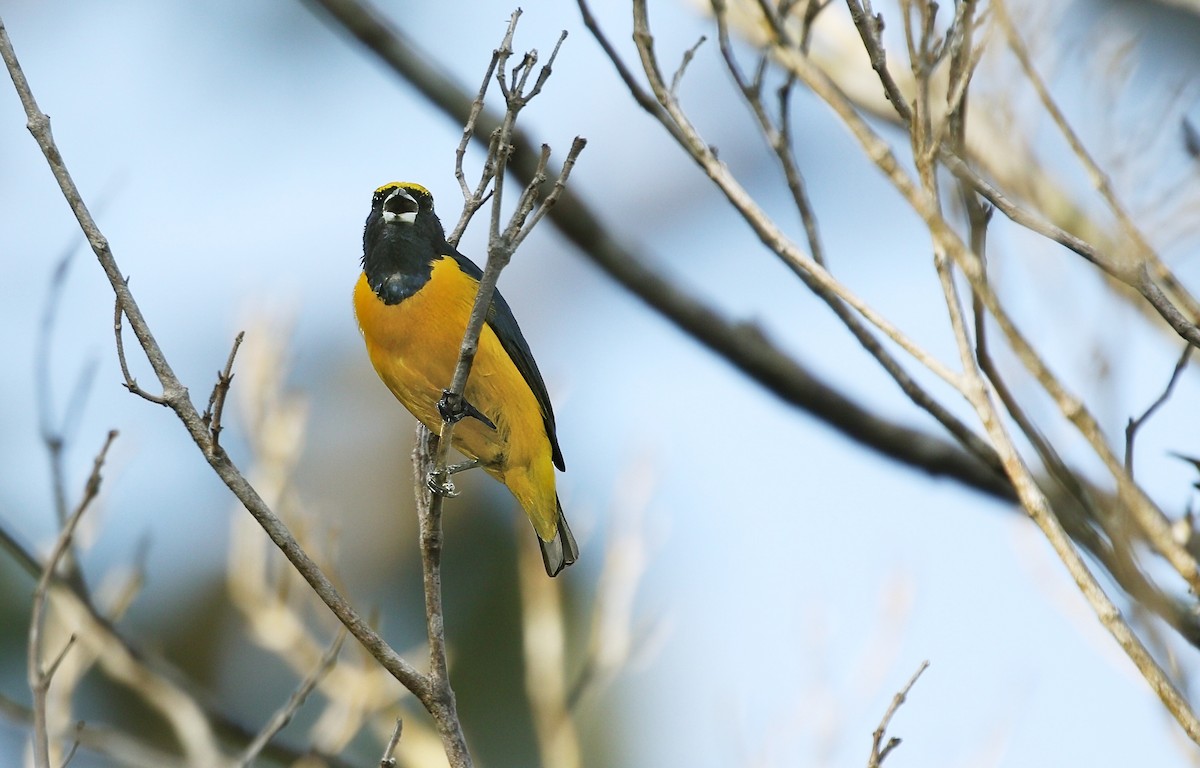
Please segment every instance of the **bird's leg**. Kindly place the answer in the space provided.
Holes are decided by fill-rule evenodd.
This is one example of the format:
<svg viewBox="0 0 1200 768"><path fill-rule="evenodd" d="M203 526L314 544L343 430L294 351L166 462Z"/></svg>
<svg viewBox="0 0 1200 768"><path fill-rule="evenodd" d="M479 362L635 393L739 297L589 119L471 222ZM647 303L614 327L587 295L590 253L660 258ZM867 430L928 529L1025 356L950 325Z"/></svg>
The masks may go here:
<svg viewBox="0 0 1200 768"><path fill-rule="evenodd" d="M469 460L449 465L446 467L445 471L447 475L451 475L481 466L482 462L476 458Z"/></svg>
<svg viewBox="0 0 1200 768"><path fill-rule="evenodd" d="M443 390L442 397L437 403L437 409L444 421L450 423L456 423L466 417L474 417L493 430L497 428L490 419L472 404L461 394L455 394L448 390Z"/></svg>

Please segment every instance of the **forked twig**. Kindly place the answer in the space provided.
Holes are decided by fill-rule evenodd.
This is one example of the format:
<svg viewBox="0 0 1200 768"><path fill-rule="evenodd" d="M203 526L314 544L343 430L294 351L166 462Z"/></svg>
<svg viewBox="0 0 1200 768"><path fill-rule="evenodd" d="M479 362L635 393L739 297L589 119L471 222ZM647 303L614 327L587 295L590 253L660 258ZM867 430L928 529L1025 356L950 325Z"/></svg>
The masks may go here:
<svg viewBox="0 0 1200 768"><path fill-rule="evenodd" d="M123 326L123 310L121 298L118 296L115 303L113 324L118 362L123 376L123 386L130 392L154 404L165 406L170 405L164 396L151 394L140 386L132 375L127 360L124 347ZM128 280L123 281L127 286Z"/></svg>
<svg viewBox="0 0 1200 768"><path fill-rule="evenodd" d="M1176 364L1164 390L1154 402L1139 416L1128 420L1125 431L1125 438L1126 442L1124 460L1125 469L1131 479L1134 475L1133 466L1133 458L1134 442L1137 432L1143 425L1171 396L1178 381L1190 358L1193 349L1192 345L1186 345Z"/></svg>
<svg viewBox="0 0 1200 768"><path fill-rule="evenodd" d="M898 710L906 701L907 697L919 678L930 665L930 661L926 660L921 662L916 671L903 688L894 695L892 700L877 728L873 733L871 750L867 764L868 768L879 768L890 753L901 744L901 739L897 737L890 737L885 744L884 738L892 719Z"/></svg>
<svg viewBox="0 0 1200 768"><path fill-rule="evenodd" d="M244 339L245 333L243 330L236 335L224 369L218 372L217 379L208 402L208 406L202 416L202 421L207 425L214 448L219 445L219 438L222 428L221 421L225 403L233 378L232 368L237 353Z"/></svg>

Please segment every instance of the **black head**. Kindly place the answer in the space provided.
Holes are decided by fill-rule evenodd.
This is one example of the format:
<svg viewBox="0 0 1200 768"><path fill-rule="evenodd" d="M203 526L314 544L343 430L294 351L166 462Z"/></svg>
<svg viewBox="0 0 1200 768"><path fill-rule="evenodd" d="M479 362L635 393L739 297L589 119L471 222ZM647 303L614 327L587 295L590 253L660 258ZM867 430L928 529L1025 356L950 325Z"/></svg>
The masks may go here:
<svg viewBox="0 0 1200 768"><path fill-rule="evenodd" d="M379 187L373 195L371 209L365 224L363 266L370 284L380 298L390 304L395 303L418 290L428 278L432 262L452 251L446 243L444 231L434 211L432 194L421 185L405 182L393 182Z"/></svg>
<svg viewBox="0 0 1200 768"><path fill-rule="evenodd" d="M410 229L417 236L444 242L444 231L434 211L433 197L426 188L418 184L407 182L392 182L379 187L374 193L372 200L372 208L367 220L368 229L374 224Z"/></svg>

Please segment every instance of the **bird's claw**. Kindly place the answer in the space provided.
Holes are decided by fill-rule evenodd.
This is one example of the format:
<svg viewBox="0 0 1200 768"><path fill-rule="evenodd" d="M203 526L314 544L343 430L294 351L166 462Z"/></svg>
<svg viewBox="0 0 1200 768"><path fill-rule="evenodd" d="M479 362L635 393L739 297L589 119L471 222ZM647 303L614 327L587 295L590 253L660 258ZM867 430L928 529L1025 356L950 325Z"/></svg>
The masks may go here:
<svg viewBox="0 0 1200 768"><path fill-rule="evenodd" d="M443 390L441 399L436 404L439 414L445 422L454 424L466 417L474 417L493 430L497 429L495 424L462 395L453 393L449 390Z"/></svg>
<svg viewBox="0 0 1200 768"><path fill-rule="evenodd" d="M438 496L446 498L453 498L459 495L459 492L451 480L448 473L435 471L429 473L427 477L427 486L432 493Z"/></svg>

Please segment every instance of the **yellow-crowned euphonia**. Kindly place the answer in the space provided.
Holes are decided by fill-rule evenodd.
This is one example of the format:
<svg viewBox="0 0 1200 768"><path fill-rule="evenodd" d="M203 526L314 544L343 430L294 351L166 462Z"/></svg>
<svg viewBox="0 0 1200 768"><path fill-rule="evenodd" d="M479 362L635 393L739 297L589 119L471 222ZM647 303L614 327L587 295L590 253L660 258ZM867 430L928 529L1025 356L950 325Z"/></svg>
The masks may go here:
<svg viewBox="0 0 1200 768"><path fill-rule="evenodd" d="M365 225L363 267L354 292L355 311L372 365L396 398L429 429L437 433L443 420L438 406L450 384L482 271L447 242L429 191L414 183L393 182L376 189ZM537 534L547 574L554 576L578 558L578 549L558 502L554 467L565 469L555 430L555 420L546 388L529 348L506 300L496 291L488 311L464 394L467 416L454 428L453 446L507 486L525 510Z"/></svg>

